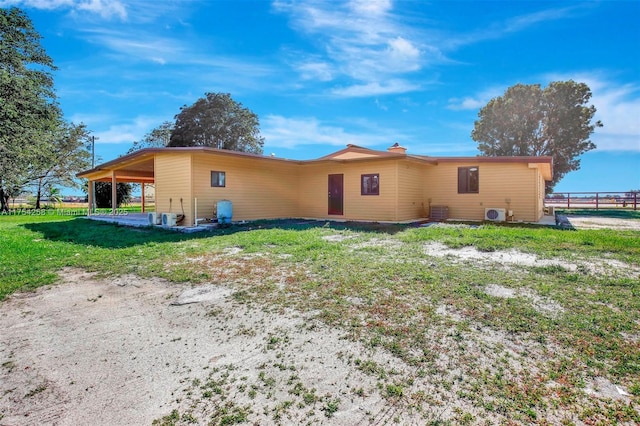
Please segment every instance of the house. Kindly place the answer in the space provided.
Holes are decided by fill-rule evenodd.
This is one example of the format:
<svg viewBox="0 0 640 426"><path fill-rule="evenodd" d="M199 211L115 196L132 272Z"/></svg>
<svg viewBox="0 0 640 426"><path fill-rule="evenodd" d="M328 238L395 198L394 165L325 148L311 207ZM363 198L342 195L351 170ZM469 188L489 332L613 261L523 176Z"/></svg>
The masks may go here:
<svg viewBox="0 0 640 426"><path fill-rule="evenodd" d="M439 215L444 211L448 218L464 220L485 220L486 208L503 209L510 220L534 222L542 218L546 181L552 179L552 157L436 157L407 154L406 149L396 144L384 151L374 150L354 145L317 159L301 161L204 147L148 148L118 158L77 175L92 181L155 183L156 212L185 214L184 226L194 225L196 217L212 217L219 200L231 200L234 221L277 218L302 218L401 222L425 218L437 210Z"/></svg>

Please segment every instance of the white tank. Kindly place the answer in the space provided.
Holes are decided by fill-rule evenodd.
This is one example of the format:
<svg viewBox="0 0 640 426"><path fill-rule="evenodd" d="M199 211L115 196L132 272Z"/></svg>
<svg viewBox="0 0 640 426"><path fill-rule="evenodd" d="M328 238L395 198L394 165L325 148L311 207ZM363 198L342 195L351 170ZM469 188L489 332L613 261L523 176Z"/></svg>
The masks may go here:
<svg viewBox="0 0 640 426"><path fill-rule="evenodd" d="M217 202L217 215L218 223L227 224L231 223L232 218L233 214L232 206L232 202L228 200L221 200Z"/></svg>

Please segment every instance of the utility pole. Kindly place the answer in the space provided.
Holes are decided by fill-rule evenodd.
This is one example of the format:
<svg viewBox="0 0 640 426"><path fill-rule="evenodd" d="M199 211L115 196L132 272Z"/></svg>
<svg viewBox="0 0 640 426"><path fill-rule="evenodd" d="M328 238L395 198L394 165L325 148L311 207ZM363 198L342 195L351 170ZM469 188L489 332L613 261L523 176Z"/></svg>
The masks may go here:
<svg viewBox="0 0 640 426"><path fill-rule="evenodd" d="M92 205L90 206L91 212L91 213L95 213L96 200L95 187L95 181L92 181L92 186L91 190L93 195L92 198ZM92 135L92 169L95 168L95 136Z"/></svg>

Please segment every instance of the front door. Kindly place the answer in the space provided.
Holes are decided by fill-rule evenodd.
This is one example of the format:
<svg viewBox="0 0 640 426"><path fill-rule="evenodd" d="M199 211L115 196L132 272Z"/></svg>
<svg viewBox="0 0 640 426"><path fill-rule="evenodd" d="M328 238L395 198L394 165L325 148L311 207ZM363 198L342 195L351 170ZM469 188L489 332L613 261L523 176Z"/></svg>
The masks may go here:
<svg viewBox="0 0 640 426"><path fill-rule="evenodd" d="M329 174L328 177L328 215L343 215L343 174Z"/></svg>

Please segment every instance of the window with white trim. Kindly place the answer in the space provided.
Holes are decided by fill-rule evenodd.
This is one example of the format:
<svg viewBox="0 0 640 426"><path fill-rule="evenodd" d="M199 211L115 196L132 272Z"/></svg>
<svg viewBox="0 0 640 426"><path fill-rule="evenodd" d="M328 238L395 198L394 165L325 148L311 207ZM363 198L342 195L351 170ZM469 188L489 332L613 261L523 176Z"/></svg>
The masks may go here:
<svg viewBox="0 0 640 426"><path fill-rule="evenodd" d="M211 187L225 187L226 185L226 173L222 171L211 171Z"/></svg>

